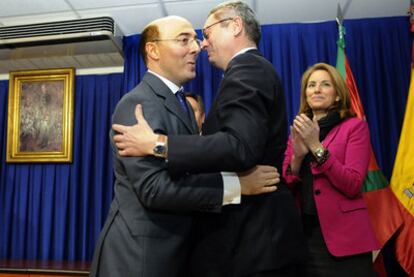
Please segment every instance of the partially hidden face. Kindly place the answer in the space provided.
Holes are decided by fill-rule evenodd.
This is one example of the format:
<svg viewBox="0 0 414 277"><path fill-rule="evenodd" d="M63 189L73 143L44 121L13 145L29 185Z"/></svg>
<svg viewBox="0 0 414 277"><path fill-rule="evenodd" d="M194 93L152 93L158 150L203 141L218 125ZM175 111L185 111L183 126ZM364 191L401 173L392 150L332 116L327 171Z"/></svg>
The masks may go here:
<svg viewBox="0 0 414 277"><path fill-rule="evenodd" d="M306 100L308 104L314 112L326 112L338 99L337 95L336 90L333 84L332 79L328 72L324 70L317 70L311 74L308 80L306 88Z"/></svg>
<svg viewBox="0 0 414 277"><path fill-rule="evenodd" d="M195 118L197 122L197 124L200 130L201 130L202 124L204 123L205 115L201 109L201 108L198 102L192 97L187 97L187 99L191 106L194 112Z"/></svg>

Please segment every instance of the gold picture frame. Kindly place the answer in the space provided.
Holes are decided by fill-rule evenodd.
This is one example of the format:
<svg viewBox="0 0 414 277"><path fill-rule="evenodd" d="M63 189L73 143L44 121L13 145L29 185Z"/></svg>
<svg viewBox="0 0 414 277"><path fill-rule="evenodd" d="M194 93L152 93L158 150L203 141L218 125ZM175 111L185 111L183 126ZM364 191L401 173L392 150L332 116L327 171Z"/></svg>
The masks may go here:
<svg viewBox="0 0 414 277"><path fill-rule="evenodd" d="M56 69L21 71L10 71L9 86L8 113L7 148L7 154L6 161L16 163L39 163L72 162L73 119L74 101L74 80L75 70L72 68L65 68L61 69Z"/></svg>

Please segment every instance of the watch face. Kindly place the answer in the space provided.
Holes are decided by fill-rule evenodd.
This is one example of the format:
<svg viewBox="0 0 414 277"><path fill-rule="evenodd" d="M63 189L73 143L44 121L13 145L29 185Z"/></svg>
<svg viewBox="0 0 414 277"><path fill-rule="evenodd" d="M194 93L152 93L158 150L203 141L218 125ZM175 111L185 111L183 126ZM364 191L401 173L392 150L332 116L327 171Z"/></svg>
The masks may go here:
<svg viewBox="0 0 414 277"><path fill-rule="evenodd" d="M315 156L319 158L323 157L325 150L322 148L320 148L315 151Z"/></svg>
<svg viewBox="0 0 414 277"><path fill-rule="evenodd" d="M161 155L165 153L165 146L163 145L156 145L153 150L154 151L154 155L155 154Z"/></svg>

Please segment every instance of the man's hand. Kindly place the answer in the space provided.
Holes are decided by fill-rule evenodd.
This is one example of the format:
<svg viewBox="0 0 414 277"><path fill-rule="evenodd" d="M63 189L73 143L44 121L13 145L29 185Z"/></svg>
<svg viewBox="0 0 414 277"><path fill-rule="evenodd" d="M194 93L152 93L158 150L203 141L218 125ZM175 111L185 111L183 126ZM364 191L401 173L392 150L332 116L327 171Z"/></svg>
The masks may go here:
<svg viewBox="0 0 414 277"><path fill-rule="evenodd" d="M143 115L142 106L138 104L135 110L135 116L138 123L132 126L128 126L117 124L113 124L112 127L114 131L118 132L118 134L114 135L113 139L118 149L121 156L145 156L153 154L153 149L155 145L158 135L154 133L150 126L148 124Z"/></svg>
<svg viewBox="0 0 414 277"><path fill-rule="evenodd" d="M257 165L257 166L245 172L239 173L238 174L241 186L241 195L254 195L273 192L277 190L276 184L280 182L280 176L276 168L271 166L261 165Z"/></svg>

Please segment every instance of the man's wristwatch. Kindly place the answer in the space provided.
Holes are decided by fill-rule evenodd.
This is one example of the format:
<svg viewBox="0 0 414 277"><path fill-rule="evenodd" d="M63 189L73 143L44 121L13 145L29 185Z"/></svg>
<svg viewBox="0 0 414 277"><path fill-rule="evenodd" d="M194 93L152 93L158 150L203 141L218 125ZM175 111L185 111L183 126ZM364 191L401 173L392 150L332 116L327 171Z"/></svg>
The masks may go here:
<svg viewBox="0 0 414 277"><path fill-rule="evenodd" d="M162 158L166 158L167 156L167 137L164 135L160 134L157 139L156 143L153 149L153 155L156 157Z"/></svg>

